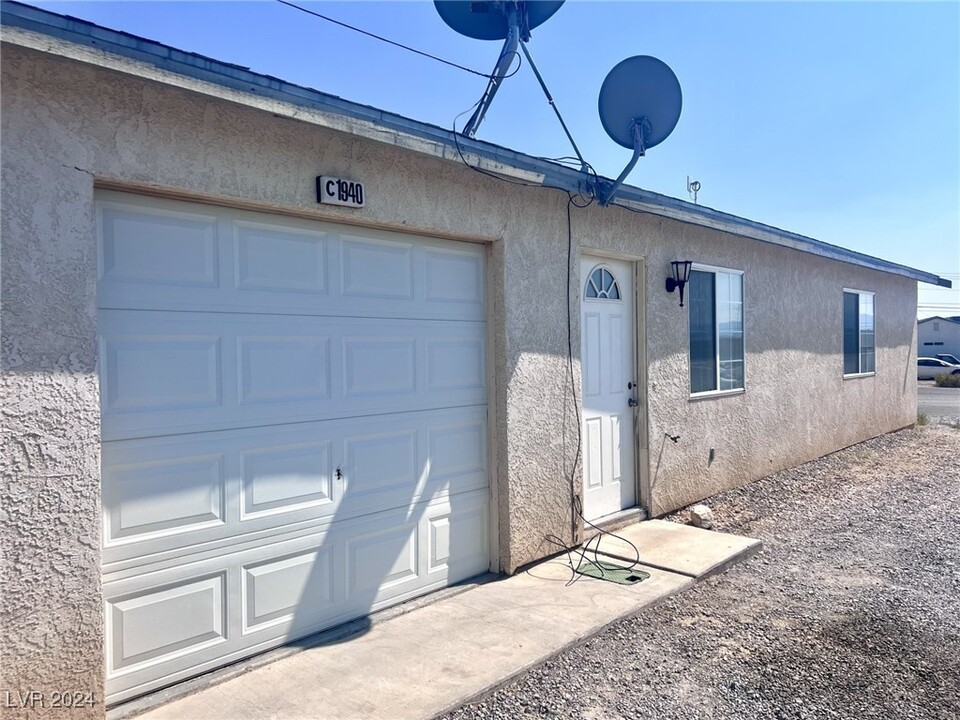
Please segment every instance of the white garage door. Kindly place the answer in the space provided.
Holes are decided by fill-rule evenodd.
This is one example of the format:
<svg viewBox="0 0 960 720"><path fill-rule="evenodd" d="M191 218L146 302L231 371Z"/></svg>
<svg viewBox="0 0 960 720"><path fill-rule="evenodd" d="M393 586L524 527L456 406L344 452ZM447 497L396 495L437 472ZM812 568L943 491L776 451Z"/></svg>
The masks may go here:
<svg viewBox="0 0 960 720"><path fill-rule="evenodd" d="M487 570L488 517L483 247L116 193L102 193L96 203L100 254L99 315L102 428L103 539L108 702L117 702Z"/></svg>

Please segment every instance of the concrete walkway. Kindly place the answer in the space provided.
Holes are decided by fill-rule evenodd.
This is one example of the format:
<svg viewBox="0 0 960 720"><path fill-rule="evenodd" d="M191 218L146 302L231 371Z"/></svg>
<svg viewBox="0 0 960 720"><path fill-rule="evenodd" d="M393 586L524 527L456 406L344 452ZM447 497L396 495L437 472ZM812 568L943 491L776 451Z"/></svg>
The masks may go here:
<svg viewBox="0 0 960 720"><path fill-rule="evenodd" d="M761 540L735 535L707 531L658 519L629 526L613 533L604 534L599 542L590 542L590 547L607 556L632 562L636 557L634 547L639 550L641 564L685 575L700 580L722 571L735 562L741 562L759 551L762 546ZM628 545L624 540L629 541L633 546Z"/></svg>
<svg viewBox="0 0 960 720"><path fill-rule="evenodd" d="M329 720L429 718L471 700L576 643L597 634L613 622L629 616L692 585L699 578L759 550L759 541L653 520L617 531L640 548L642 563L649 553L655 564L639 566L651 576L636 585L621 585L585 577L567 585L571 575L565 556L540 563L524 573L482 585L371 626L366 633L304 650L136 716L141 720L250 720L308 718ZM618 555L617 539L604 540L600 549Z"/></svg>

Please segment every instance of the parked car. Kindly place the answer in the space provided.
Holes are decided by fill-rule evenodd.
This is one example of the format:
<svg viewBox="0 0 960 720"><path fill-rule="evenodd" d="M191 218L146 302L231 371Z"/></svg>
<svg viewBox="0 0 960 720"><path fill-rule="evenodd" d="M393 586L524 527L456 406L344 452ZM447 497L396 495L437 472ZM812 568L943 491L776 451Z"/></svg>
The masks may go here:
<svg viewBox="0 0 960 720"><path fill-rule="evenodd" d="M949 374L960 374L960 364L952 364L938 358L924 357L918 358L918 379L922 380L927 379L935 379L935 376Z"/></svg>
<svg viewBox="0 0 960 720"><path fill-rule="evenodd" d="M937 354L935 357L948 363L955 365L960 365L960 358L958 358L954 355L950 354Z"/></svg>

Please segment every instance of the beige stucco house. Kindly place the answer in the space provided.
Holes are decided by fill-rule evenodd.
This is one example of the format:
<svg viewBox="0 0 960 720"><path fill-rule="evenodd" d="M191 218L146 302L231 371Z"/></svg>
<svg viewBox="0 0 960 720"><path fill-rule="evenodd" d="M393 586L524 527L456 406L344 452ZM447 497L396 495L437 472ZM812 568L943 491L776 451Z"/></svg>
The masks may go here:
<svg viewBox="0 0 960 720"><path fill-rule="evenodd" d="M4 5L2 45L2 297L3 429L2 472L2 690L17 693L79 690L85 700L67 714L102 716L104 708L486 571L509 572L556 551L546 536L579 541L585 524L653 516L916 421L916 283L947 283L936 276L629 186L608 208L588 203L587 178L576 170L461 137L462 160L450 132L138 38L23 6ZM318 176L363 183L360 208L318 202ZM692 262L684 297L664 289L676 260ZM38 714L37 708L4 708L7 714Z"/></svg>

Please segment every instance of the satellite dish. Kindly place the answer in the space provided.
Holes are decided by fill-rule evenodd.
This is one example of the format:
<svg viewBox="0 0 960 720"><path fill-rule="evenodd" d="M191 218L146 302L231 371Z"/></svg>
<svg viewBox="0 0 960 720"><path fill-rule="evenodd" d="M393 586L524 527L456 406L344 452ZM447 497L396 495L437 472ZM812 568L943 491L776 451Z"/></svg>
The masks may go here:
<svg viewBox="0 0 960 720"><path fill-rule="evenodd" d="M455 31L470 38L482 40L503 40L508 37L510 26L507 14L508 6L515 3L483 1L477 2L454 0L435 0L435 7L442 20ZM529 40L529 31L542 24L552 16L563 4L563 0L539 0L532 2L516 3L523 6L521 14L521 39L525 42Z"/></svg>
<svg viewBox="0 0 960 720"><path fill-rule="evenodd" d="M608 135L617 143L627 148L634 149L634 125L640 118L646 118L651 126L645 137L645 149L653 148L667 138L677 125L682 110L682 93L678 79L671 69L659 59L649 56L635 56L619 62L607 75L601 87L598 104L601 122Z"/></svg>
<svg viewBox="0 0 960 720"><path fill-rule="evenodd" d="M635 56L619 62L607 75L600 89L598 108L602 126L613 141L634 151L633 158L612 186L598 193L601 205L608 204L626 177L646 151L664 141L674 130L680 118L682 107L682 91L677 77L667 65L658 59L650 56Z"/></svg>
<svg viewBox="0 0 960 720"><path fill-rule="evenodd" d="M530 38L530 31L550 18L562 5L564 0L484 0L480 1L458 0L434 0L435 7L442 20L455 31L470 38L484 40L504 40L504 44L485 91L474 112L462 131L465 136L474 137L477 129L514 60L518 43L531 65L532 61L525 44Z"/></svg>

